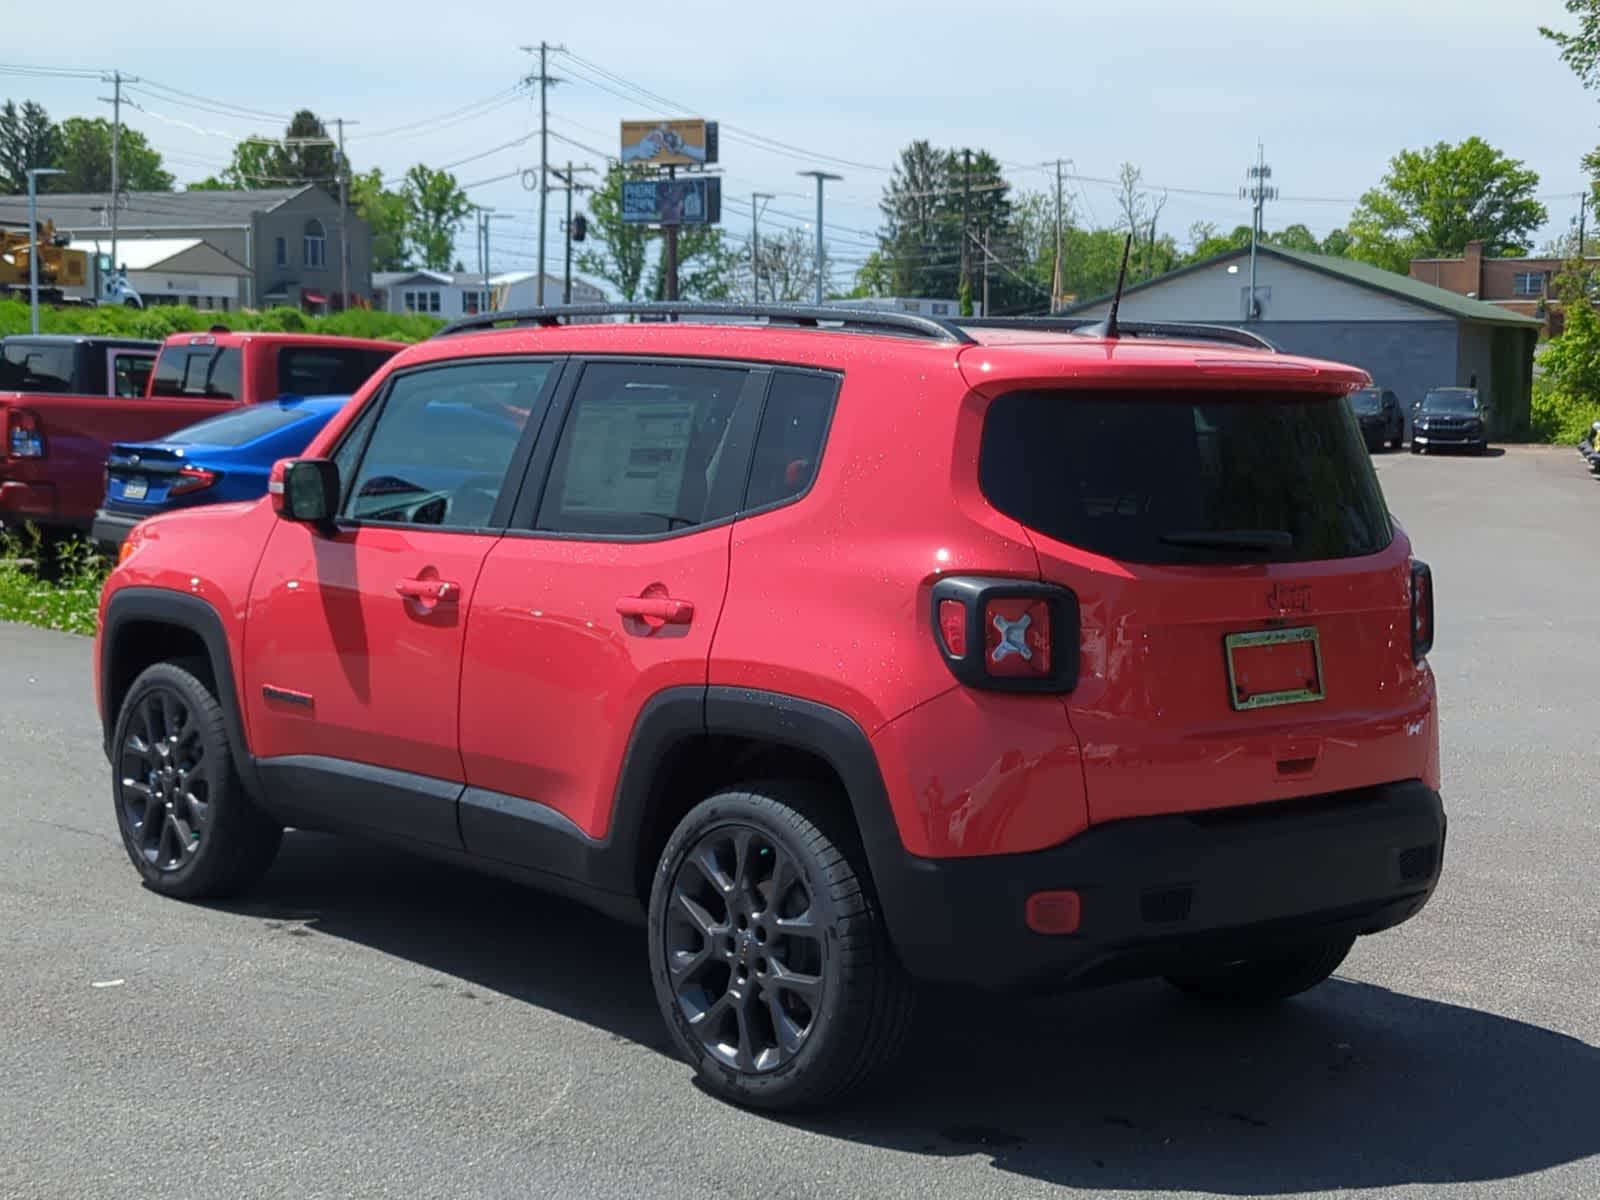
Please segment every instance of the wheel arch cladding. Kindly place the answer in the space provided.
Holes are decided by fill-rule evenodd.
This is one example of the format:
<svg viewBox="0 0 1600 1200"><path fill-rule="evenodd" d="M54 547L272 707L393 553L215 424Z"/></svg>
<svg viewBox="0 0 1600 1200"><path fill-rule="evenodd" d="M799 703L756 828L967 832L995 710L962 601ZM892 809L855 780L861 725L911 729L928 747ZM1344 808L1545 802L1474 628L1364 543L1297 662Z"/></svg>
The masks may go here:
<svg viewBox="0 0 1600 1200"><path fill-rule="evenodd" d="M849 716L831 707L792 696L737 687L676 688L653 699L641 714L629 746L619 787L615 827L619 837L632 837L633 891L647 896L659 853L676 824L695 804L722 786L759 777L800 777L837 786L844 808L865 855L864 870L871 880L896 868L904 852L870 740Z"/></svg>
<svg viewBox="0 0 1600 1200"><path fill-rule="evenodd" d="M244 732L232 658L222 618L212 605L201 598L152 587L128 587L114 593L108 604L101 636L99 669L105 702L101 713L104 748L109 759L112 752L111 740L122 701L138 675L154 663L187 660L197 663L201 680L213 691L224 713L229 744L239 775L251 797L259 797L260 791Z"/></svg>

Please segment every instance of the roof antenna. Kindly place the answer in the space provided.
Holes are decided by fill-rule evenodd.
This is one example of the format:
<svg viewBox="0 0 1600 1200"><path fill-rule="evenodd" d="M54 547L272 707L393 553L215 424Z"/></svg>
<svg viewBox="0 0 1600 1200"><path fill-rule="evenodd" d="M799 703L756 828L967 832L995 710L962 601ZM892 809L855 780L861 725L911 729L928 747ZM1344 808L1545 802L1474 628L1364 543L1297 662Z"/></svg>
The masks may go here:
<svg viewBox="0 0 1600 1200"><path fill-rule="evenodd" d="M1078 332L1085 336L1114 340L1120 337L1118 318L1121 299L1123 294L1133 235L1131 231L1126 237L1114 294L1106 317L1102 322L1081 328Z"/></svg>

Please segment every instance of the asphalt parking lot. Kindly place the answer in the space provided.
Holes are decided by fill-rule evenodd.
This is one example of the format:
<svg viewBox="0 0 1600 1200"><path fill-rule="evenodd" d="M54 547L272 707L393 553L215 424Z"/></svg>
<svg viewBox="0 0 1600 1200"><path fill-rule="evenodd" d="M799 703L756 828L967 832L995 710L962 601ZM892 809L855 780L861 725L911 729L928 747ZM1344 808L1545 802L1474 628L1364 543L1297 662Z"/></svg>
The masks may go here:
<svg viewBox="0 0 1600 1200"><path fill-rule="evenodd" d="M1570 450L1516 449L1483 459L1383 454L1378 465L1390 505L1436 573L1446 801L1452 821L1443 882L1433 904L1406 927L1359 944L1336 981L1268 1016L1193 1011L1157 983L1053 999L932 996L906 1062L875 1096L830 1119L781 1120L738 1112L704 1096L669 1052L651 1000L641 934L556 900L388 852L294 834L262 888L242 903L210 908L161 900L138 887L115 833L92 699L89 641L0 625L0 817L15 838L0 899L0 1196L808 1197L1282 1195L1600 1198L1600 731L1596 676L1600 668L1600 488Z"/></svg>

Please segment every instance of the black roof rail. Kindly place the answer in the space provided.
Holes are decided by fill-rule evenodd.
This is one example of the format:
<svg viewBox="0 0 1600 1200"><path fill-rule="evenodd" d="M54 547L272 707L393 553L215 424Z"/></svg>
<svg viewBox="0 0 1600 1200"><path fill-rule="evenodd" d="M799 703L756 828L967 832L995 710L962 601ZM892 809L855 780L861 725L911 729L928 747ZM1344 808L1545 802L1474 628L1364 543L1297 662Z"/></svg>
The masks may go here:
<svg viewBox="0 0 1600 1200"><path fill-rule="evenodd" d="M1179 340L1220 342L1275 352L1278 348L1265 338L1252 332L1234 327L1201 323L1170 322L1118 321L1118 334L1123 337L1170 338ZM1040 316L957 318L955 323L966 328L1010 329L1037 332L1092 333L1100 324L1090 318Z"/></svg>
<svg viewBox="0 0 1600 1200"><path fill-rule="evenodd" d="M434 337L525 325L552 327L578 319L623 316L670 321L687 318L719 318L813 329L834 328L852 332L891 334L967 344L975 341L954 323L905 312L821 305L710 303L706 302L623 302L550 306L498 311L463 318L446 325Z"/></svg>

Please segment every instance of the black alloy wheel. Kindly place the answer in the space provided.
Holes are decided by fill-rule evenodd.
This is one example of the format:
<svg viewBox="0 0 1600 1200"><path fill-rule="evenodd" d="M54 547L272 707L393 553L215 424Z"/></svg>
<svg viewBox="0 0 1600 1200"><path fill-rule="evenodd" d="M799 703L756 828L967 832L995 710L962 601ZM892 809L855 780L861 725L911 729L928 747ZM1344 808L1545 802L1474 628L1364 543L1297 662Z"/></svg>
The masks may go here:
<svg viewBox="0 0 1600 1200"><path fill-rule="evenodd" d="M771 1071L794 1059L817 1024L826 968L823 952L824 923L818 921L811 889L794 858L773 839L748 826L722 826L701 837L681 863L672 882L665 932L666 963L679 1012L709 1057L744 1074Z"/></svg>
<svg viewBox="0 0 1600 1200"><path fill-rule="evenodd" d="M227 718L217 698L198 677L205 664L164 662L145 668L122 697L112 738L112 786L115 815L126 850L147 886L166 895L186 898L221 897L245 890L267 871L281 842L282 827L257 807L239 779L229 740Z"/></svg>
<svg viewBox="0 0 1600 1200"><path fill-rule="evenodd" d="M180 870L199 850L210 821L214 766L207 758L201 729L189 704L173 687L160 686L144 691L130 715L126 735L118 751L118 779L119 811L129 843L154 870L164 873Z"/></svg>

